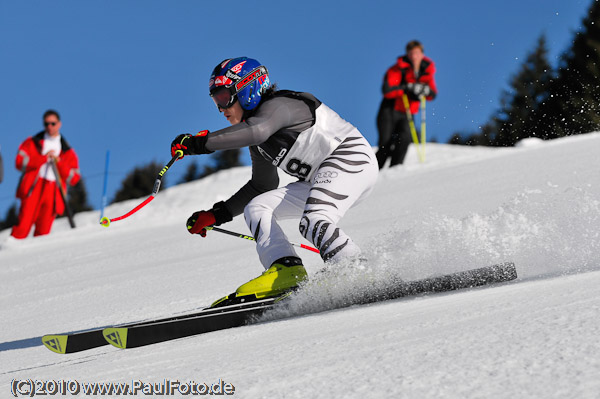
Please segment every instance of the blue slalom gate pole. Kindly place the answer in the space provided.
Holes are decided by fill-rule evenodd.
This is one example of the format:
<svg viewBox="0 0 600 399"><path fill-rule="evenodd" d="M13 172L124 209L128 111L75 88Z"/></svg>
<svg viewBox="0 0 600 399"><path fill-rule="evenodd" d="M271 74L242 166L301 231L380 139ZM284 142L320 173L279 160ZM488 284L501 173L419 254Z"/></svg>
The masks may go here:
<svg viewBox="0 0 600 399"><path fill-rule="evenodd" d="M104 181L103 186L103 190L101 206L101 212L100 219L104 218L103 217L104 211L107 201L107 188L108 174L109 168L110 152L111 151L107 150L106 155L105 164Z"/></svg>

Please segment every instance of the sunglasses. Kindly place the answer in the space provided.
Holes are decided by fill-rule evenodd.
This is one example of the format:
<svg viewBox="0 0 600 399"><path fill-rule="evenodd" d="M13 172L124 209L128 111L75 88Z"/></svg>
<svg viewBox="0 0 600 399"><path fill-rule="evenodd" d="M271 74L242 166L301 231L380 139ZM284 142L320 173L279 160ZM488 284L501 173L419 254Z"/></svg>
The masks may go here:
<svg viewBox="0 0 600 399"><path fill-rule="evenodd" d="M223 109L227 109L233 106L237 100L237 95L236 95L234 87L220 87L209 94L215 103L218 108Z"/></svg>
<svg viewBox="0 0 600 399"><path fill-rule="evenodd" d="M46 127L50 125L53 126L57 125L58 122L44 122L44 126Z"/></svg>

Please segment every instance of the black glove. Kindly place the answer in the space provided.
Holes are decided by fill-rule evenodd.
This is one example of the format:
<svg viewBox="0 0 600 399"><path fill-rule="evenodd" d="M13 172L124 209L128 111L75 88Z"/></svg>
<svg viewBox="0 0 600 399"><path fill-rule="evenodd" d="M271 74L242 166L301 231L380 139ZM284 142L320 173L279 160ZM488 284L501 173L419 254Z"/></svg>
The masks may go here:
<svg viewBox="0 0 600 399"><path fill-rule="evenodd" d="M191 155L208 154L214 152L206 149L206 144L208 137L208 130L204 130L193 136L190 134L180 134L172 141L171 146L171 155L174 156L177 151L182 151L184 155Z"/></svg>
<svg viewBox="0 0 600 399"><path fill-rule="evenodd" d="M430 96L432 92L430 87L426 84L422 83L408 83L407 86L407 91L409 91L415 97L420 98L418 97L423 96L427 97Z"/></svg>

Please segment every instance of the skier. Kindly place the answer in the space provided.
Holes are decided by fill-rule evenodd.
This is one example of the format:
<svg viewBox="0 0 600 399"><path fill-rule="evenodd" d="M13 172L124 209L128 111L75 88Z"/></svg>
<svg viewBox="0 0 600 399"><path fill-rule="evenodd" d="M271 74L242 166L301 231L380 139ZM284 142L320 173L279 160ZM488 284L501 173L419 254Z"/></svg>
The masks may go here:
<svg viewBox="0 0 600 399"><path fill-rule="evenodd" d="M435 70L435 64L431 59L425 56L423 46L419 41L413 40L406 45L406 54L398 58L396 64L389 68L385 75L382 90L384 97L381 102L377 117L377 126L379 134L379 149L377 153L379 168L383 168L387 159L391 158L390 167L403 163L409 145L411 141L410 128L403 97L407 94L411 113L416 114L419 109L420 97L424 96L428 102L432 100L437 96L437 90L434 78Z"/></svg>
<svg viewBox="0 0 600 399"><path fill-rule="evenodd" d="M252 164L252 178L227 200L216 203L211 209L193 213L187 222L188 232L205 237L207 226L217 226L230 221L237 215L244 213L245 220L256 241L259 258L266 271L256 278L240 286L234 293L215 302L212 306L222 306L253 299L277 296L296 288L299 283L307 279L305 267L279 225L279 220L295 218L299 220L299 232L320 250L321 258L328 263L337 263L345 259L356 259L360 252L358 246L337 224L349 208L365 198L372 190L377 179L378 169L376 158L369 143L355 127L309 93L280 90L270 83L267 68L254 59L242 57L222 61L214 68L209 81L209 92L217 107L232 126L214 132L202 131L196 135L184 134L177 136L171 145L172 157L178 149L185 155L206 154L216 151L249 147ZM280 189L277 167L299 179Z"/></svg>

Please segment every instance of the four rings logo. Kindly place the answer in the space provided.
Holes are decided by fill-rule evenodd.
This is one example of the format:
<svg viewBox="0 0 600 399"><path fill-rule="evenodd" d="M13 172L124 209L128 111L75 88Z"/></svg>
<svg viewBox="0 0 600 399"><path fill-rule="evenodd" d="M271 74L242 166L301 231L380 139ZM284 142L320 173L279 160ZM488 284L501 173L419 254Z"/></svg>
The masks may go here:
<svg viewBox="0 0 600 399"><path fill-rule="evenodd" d="M314 177L315 180L322 179L326 179L328 178L333 179L337 177L338 175L338 173L334 171L327 171L325 172L321 172L317 173Z"/></svg>

